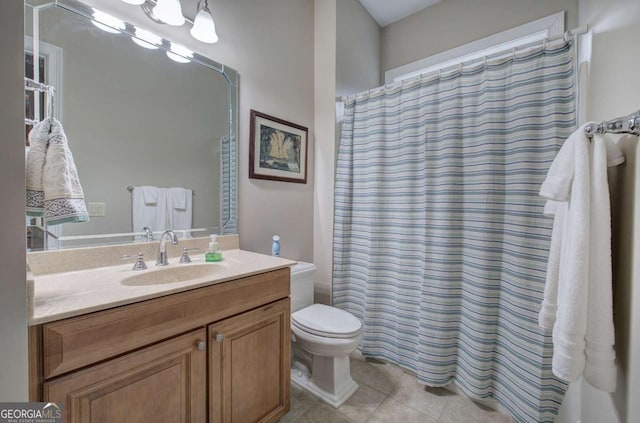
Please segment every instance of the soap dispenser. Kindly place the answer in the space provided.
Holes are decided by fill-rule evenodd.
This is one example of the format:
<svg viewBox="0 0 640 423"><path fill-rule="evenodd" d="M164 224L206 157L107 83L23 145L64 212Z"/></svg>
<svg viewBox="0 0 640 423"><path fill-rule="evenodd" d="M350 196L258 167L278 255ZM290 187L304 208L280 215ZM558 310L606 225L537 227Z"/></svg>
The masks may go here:
<svg viewBox="0 0 640 423"><path fill-rule="evenodd" d="M277 234L272 237L272 256L280 257L280 238Z"/></svg>
<svg viewBox="0 0 640 423"><path fill-rule="evenodd" d="M210 235L211 240L209 244L209 247L205 255L205 262L217 262L222 261L223 257L222 258L222 253L218 246L217 239L217 235L214 234Z"/></svg>

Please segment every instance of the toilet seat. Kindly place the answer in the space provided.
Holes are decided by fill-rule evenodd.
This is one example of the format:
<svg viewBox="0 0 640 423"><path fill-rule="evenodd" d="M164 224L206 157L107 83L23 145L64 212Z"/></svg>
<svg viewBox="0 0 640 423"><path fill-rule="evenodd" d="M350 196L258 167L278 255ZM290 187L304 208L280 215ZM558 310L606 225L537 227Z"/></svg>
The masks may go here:
<svg viewBox="0 0 640 423"><path fill-rule="evenodd" d="M310 334L322 337L341 339L353 338L359 335L362 330L362 323L352 314L334 307L321 304L313 304L291 314L291 324L298 329Z"/></svg>

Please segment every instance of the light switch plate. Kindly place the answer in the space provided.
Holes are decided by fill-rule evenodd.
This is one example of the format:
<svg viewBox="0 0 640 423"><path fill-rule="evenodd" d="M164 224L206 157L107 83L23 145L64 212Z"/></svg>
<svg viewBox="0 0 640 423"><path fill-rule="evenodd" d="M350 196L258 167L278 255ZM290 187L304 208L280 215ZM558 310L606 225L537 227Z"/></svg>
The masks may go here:
<svg viewBox="0 0 640 423"><path fill-rule="evenodd" d="M106 203L98 202L89 202L88 205L88 212L90 217L104 217L106 214Z"/></svg>

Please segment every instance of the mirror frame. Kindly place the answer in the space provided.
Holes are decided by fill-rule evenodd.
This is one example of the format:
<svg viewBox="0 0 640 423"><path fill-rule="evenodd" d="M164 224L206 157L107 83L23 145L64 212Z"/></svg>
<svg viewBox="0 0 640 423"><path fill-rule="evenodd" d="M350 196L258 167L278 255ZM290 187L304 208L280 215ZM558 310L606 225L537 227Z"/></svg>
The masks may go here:
<svg viewBox="0 0 640 423"><path fill-rule="evenodd" d="M234 162L236 166L223 166L223 180L221 184L221 197L226 196L228 207L220 207L222 226L218 227L211 226L204 229L210 229L205 236L209 233L217 233L222 235L233 234L238 234L237 205L238 146L237 141L238 128L239 74L234 69L202 55L194 51L192 56L187 59L221 74L226 80L228 87L228 96L227 100L229 129L228 135L229 141L228 151L229 159L228 163ZM76 0L54 0L41 6L25 3L25 5L33 8L58 7L83 17L89 21L93 20L93 7ZM66 247L60 246L56 249L75 248L80 248L88 246L94 246L131 243L131 240L119 242L108 242L102 243L97 239L106 239L111 235L115 238L124 236L133 238L138 233L132 232L130 233L106 234L97 234L89 239L94 240L87 245ZM113 28L119 32L135 38L135 26L127 21L118 17L125 25L125 29ZM159 48L165 51L170 51L170 40L162 38ZM64 241L64 235L59 240ZM228 183L224 183L225 177Z"/></svg>

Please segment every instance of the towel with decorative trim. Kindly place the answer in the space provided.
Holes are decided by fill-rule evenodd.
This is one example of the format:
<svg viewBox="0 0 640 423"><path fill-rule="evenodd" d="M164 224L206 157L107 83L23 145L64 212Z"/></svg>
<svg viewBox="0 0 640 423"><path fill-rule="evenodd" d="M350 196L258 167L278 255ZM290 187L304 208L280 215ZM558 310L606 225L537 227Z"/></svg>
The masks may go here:
<svg viewBox="0 0 640 423"><path fill-rule="evenodd" d="M60 122L55 119L45 119L34 127L29 135L31 146L27 160L27 214L33 216L44 216L44 223L48 226L71 222L84 222L89 220L83 192L71 151L68 147L66 135Z"/></svg>
<svg viewBox="0 0 640 423"><path fill-rule="evenodd" d="M34 126L28 135L30 146L27 151L26 160L26 214L29 216L44 216L44 198L43 177L46 155L49 139L49 135L51 124L49 119L45 119Z"/></svg>

